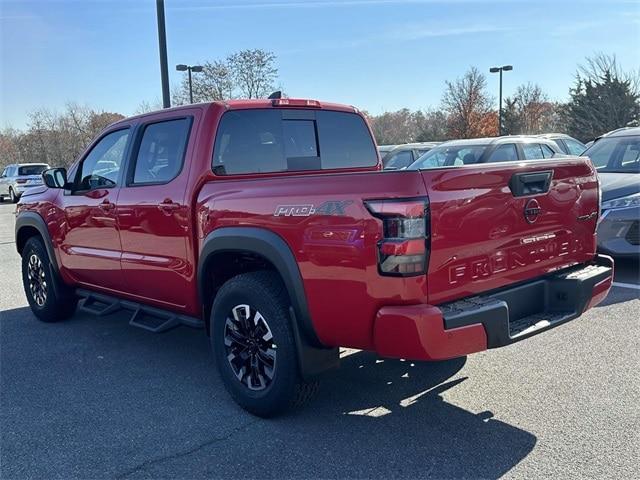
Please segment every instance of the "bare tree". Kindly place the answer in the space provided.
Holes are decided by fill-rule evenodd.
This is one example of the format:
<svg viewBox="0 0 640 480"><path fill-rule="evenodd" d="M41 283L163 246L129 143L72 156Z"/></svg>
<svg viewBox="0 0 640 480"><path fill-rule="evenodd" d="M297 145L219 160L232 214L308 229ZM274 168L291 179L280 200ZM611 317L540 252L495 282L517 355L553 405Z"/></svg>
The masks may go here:
<svg viewBox="0 0 640 480"><path fill-rule="evenodd" d="M236 86L243 98L263 98L269 95L274 89L274 84L277 78L278 71L275 65L276 56L271 52L260 49L255 49L251 50L244 50L228 56L228 65L233 75Z"/></svg>
<svg viewBox="0 0 640 480"><path fill-rule="evenodd" d="M505 134L536 134L550 132L556 130L558 125L558 105L549 101L548 97L537 84L528 83L518 87L512 97L507 97L505 100L504 117L503 121Z"/></svg>
<svg viewBox="0 0 640 480"><path fill-rule="evenodd" d="M492 99L486 91L486 77L475 67L471 67L464 75L453 82L446 81L446 89L442 99L442 106L448 116L448 134L455 138L470 138L493 135L497 135L497 125L492 126L490 121L493 116L491 107Z"/></svg>
<svg viewBox="0 0 640 480"><path fill-rule="evenodd" d="M73 103L68 103L62 113L44 109L35 110L29 114L29 122L25 133L7 129L0 134L0 160L3 164L37 162L48 163L52 165L68 166L84 149L95 136L108 125L124 117L119 114L95 110Z"/></svg>

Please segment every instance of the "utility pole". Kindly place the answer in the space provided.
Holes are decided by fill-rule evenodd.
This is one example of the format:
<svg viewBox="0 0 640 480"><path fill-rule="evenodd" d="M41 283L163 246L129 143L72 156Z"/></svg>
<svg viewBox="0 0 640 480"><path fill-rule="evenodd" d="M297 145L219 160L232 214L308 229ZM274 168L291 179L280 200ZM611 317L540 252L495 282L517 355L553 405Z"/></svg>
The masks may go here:
<svg viewBox="0 0 640 480"><path fill-rule="evenodd" d="M158 36L160 60L161 79L162 85L163 108L168 108L171 106L170 101L169 81L168 70L166 36L164 5L164 0L156 0L157 12Z"/></svg>

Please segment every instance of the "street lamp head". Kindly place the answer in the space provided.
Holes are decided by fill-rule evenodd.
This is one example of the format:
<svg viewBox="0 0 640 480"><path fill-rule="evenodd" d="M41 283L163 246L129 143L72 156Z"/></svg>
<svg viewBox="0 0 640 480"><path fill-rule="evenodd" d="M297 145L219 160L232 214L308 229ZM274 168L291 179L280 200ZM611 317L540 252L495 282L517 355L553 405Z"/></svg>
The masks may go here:
<svg viewBox="0 0 640 480"><path fill-rule="evenodd" d="M507 65L502 67L502 70L506 71L510 71L513 70L513 66L511 65Z"/></svg>
<svg viewBox="0 0 640 480"><path fill-rule="evenodd" d="M176 70L179 71L184 71L188 70L188 66L183 64L180 64L176 65Z"/></svg>
<svg viewBox="0 0 640 480"><path fill-rule="evenodd" d="M192 72L201 72L203 71L203 67L198 65L196 66L192 66L191 68Z"/></svg>
<svg viewBox="0 0 640 480"><path fill-rule="evenodd" d="M491 67L490 69L490 73L498 73L500 70L500 68L498 67Z"/></svg>

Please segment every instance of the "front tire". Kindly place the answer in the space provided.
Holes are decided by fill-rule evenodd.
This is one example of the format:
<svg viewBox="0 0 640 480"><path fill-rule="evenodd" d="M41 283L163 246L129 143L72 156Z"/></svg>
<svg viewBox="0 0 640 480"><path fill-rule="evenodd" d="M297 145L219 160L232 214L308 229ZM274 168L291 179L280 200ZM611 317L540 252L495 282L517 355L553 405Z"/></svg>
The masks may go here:
<svg viewBox="0 0 640 480"><path fill-rule="evenodd" d="M243 408L253 414L262 417L271 417L301 405L311 398L318 388L318 382L305 382L300 376L296 344L289 314L290 302L285 288L278 274L268 271L260 271L239 275L226 282L219 291L214 301L210 320L211 342L219 373L225 387L235 401Z"/></svg>
<svg viewBox="0 0 640 480"><path fill-rule="evenodd" d="M31 309L35 316L42 321L50 323L66 319L73 315L76 309L77 299L69 287L68 288L51 268L49 257L41 239L37 237L31 237L27 241L22 252L22 275L24 289Z"/></svg>

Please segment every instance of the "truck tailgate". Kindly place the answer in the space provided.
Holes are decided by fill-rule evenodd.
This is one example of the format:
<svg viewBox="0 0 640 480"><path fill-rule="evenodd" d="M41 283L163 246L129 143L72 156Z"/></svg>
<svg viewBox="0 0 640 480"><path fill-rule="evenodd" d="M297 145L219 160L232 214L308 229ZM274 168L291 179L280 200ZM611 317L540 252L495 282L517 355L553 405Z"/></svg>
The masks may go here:
<svg viewBox="0 0 640 480"><path fill-rule="evenodd" d="M598 212L598 184L596 174L588 158L564 158L524 163L511 162L492 165L454 167L446 169L426 170L421 172L429 196L431 220L431 244L428 274L428 297L430 303L437 304L514 284L593 259L596 247L595 231Z"/></svg>

